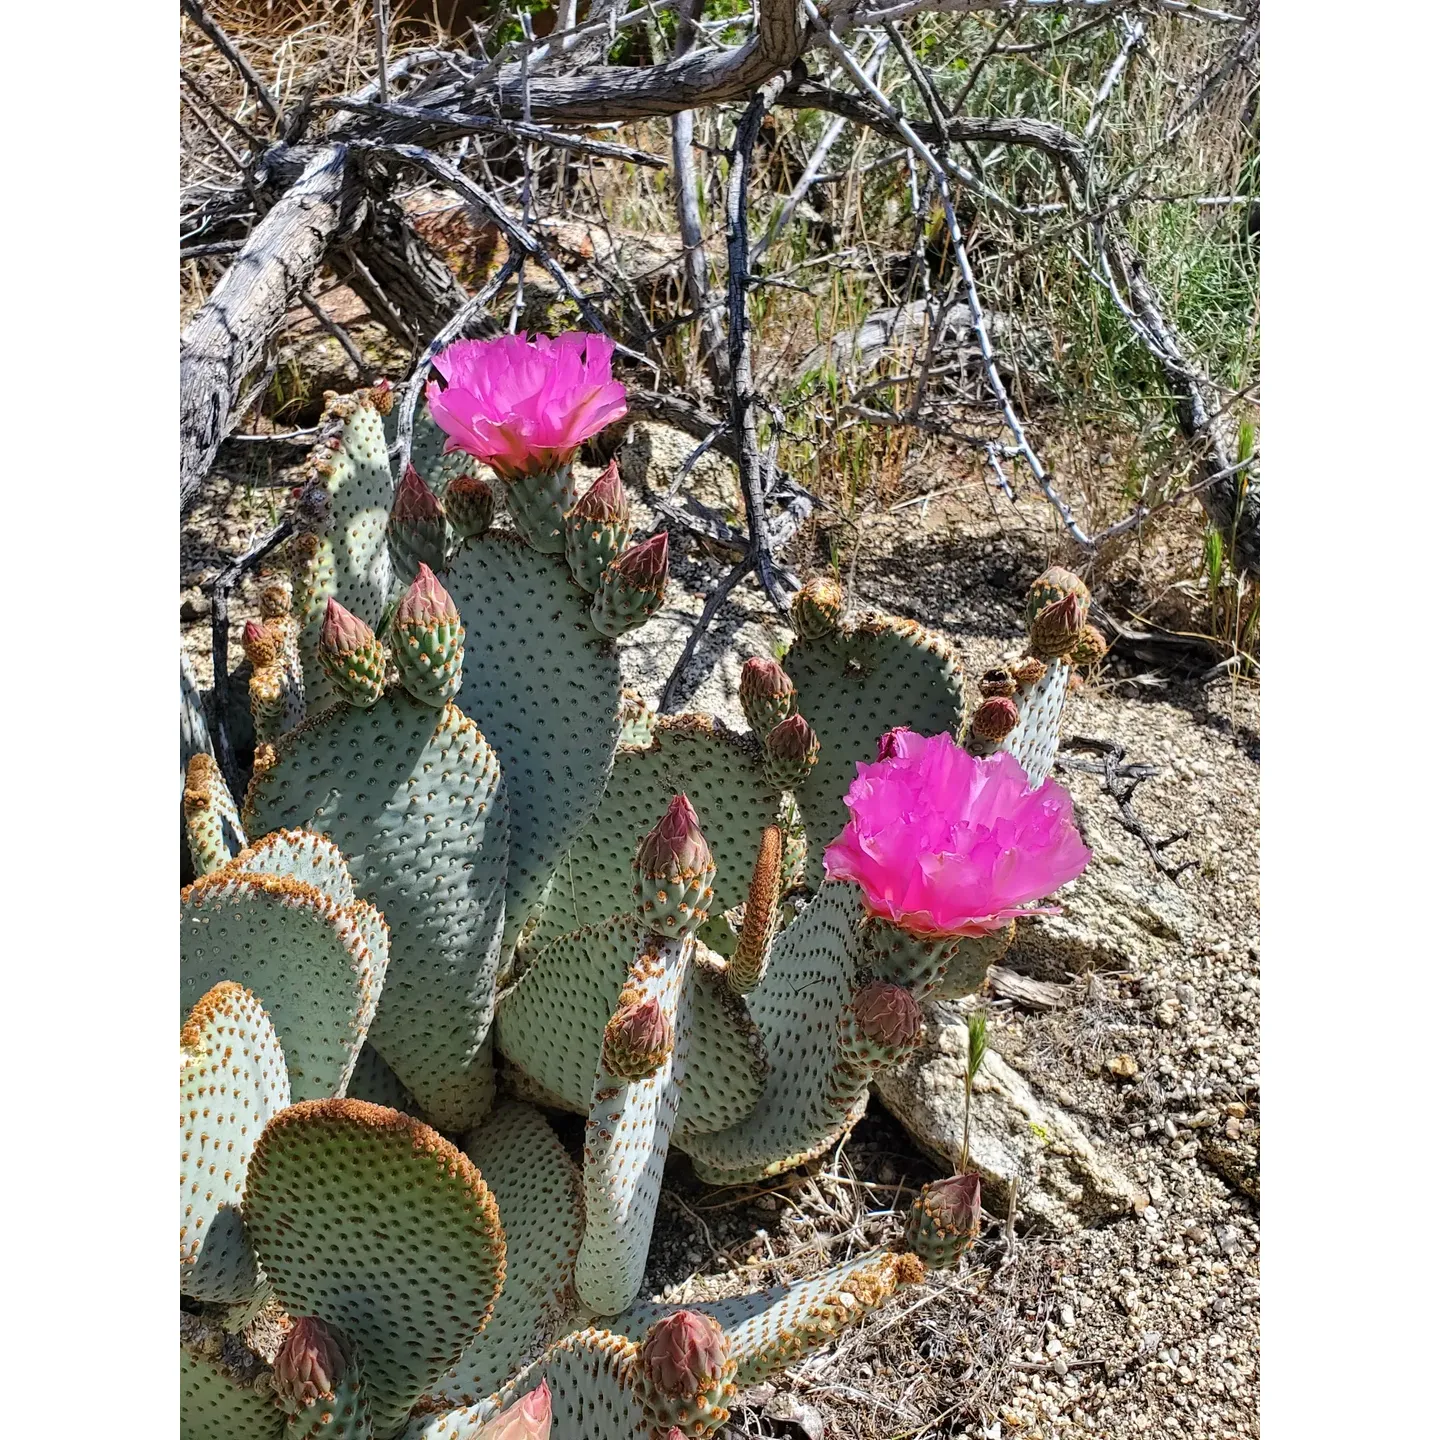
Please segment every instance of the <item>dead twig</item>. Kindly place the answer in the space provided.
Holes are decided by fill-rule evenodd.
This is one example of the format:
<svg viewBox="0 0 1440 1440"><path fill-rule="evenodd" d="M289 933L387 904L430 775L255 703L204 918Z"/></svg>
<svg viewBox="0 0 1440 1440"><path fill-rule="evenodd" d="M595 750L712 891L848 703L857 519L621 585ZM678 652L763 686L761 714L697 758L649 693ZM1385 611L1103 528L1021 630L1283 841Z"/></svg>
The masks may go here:
<svg viewBox="0 0 1440 1440"><path fill-rule="evenodd" d="M197 0L182 0L182 7L186 14L202 31L236 70L254 94L261 107L274 122L280 118L277 104L267 88L231 40Z"/></svg>

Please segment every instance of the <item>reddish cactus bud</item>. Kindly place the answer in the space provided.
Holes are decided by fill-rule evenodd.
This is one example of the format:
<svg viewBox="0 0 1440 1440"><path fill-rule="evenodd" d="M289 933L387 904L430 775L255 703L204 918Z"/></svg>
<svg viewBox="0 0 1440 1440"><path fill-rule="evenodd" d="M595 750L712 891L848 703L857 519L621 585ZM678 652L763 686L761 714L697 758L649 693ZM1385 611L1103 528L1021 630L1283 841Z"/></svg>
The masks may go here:
<svg viewBox="0 0 1440 1440"><path fill-rule="evenodd" d="M673 1397L690 1397L708 1389L723 1375L729 1361L728 1343L718 1322L709 1316L695 1311L679 1310L652 1325L640 1348L639 1363L651 1385L662 1394Z"/></svg>
<svg viewBox="0 0 1440 1440"><path fill-rule="evenodd" d="M334 655L343 656L374 644L375 636L371 628L341 605L332 597L328 598L320 635L320 645Z"/></svg>
<svg viewBox="0 0 1440 1440"><path fill-rule="evenodd" d="M297 1320L281 1345L273 1363L274 1388L277 1399L289 1413L297 1414L323 1397L333 1395L345 1368L345 1357L335 1337L321 1320L310 1316Z"/></svg>
<svg viewBox="0 0 1440 1440"><path fill-rule="evenodd" d="M1051 604L1069 594L1080 595L1084 607L1088 610L1090 595L1088 588L1077 575L1060 566L1052 566L1033 582L1027 595L1026 610L1026 624L1033 624L1041 612Z"/></svg>
<svg viewBox="0 0 1440 1440"><path fill-rule="evenodd" d="M628 527L630 510L629 501L619 474L618 460L612 459L591 487L572 509L570 514L598 525Z"/></svg>
<svg viewBox="0 0 1440 1440"><path fill-rule="evenodd" d="M908 990L897 985L876 981L865 985L852 1000L851 1007L860 1034L868 1041L887 1050L905 1049L918 1038L923 1024L922 1016L918 1005Z"/></svg>
<svg viewBox="0 0 1440 1440"><path fill-rule="evenodd" d="M434 523L442 519L444 514L439 501L412 464L407 466L401 481L395 492L391 514L395 521L415 525Z"/></svg>
<svg viewBox="0 0 1440 1440"><path fill-rule="evenodd" d="M796 712L771 730L765 740L763 767L767 781L777 789L792 790L802 784L818 759L821 744L813 729L800 713Z"/></svg>
<svg viewBox="0 0 1440 1440"><path fill-rule="evenodd" d="M791 621L798 634L805 640L818 640L833 631L838 623L844 606L844 594L840 583L831 576L819 576L810 580L795 597L790 611Z"/></svg>
<svg viewBox="0 0 1440 1440"><path fill-rule="evenodd" d="M1033 656L1028 656L1011 667L1011 673L1018 686L1032 686L1044 678L1047 668L1045 662Z"/></svg>
<svg viewBox="0 0 1440 1440"><path fill-rule="evenodd" d="M1019 712L1014 700L1006 696L997 695L984 699L974 714L971 724L971 734L977 740L989 743L997 743L1010 733L1019 722Z"/></svg>
<svg viewBox="0 0 1440 1440"><path fill-rule="evenodd" d="M602 1065L615 1077L629 1081L643 1080L656 1073L673 1047L673 1028L656 997L652 996L642 1001L628 1000L622 995L621 1004L606 1026L602 1043Z"/></svg>
<svg viewBox="0 0 1440 1440"><path fill-rule="evenodd" d="M623 552L614 563L614 569L634 588L652 593L663 591L668 574L668 532L663 531L650 539Z"/></svg>
<svg viewBox="0 0 1440 1440"><path fill-rule="evenodd" d="M275 663L280 655L282 644L280 636L266 626L252 620L246 622L241 636L242 649L254 668L259 669Z"/></svg>
<svg viewBox="0 0 1440 1440"><path fill-rule="evenodd" d="M1006 669L997 668L984 671L979 682L979 689L982 697L1012 697L1017 689L1015 679Z"/></svg>
<svg viewBox="0 0 1440 1440"><path fill-rule="evenodd" d="M1072 591L1040 611L1031 625L1030 636L1030 649L1037 658L1044 659L1060 658L1070 653L1079 639L1085 622L1086 608L1079 593Z"/></svg>
<svg viewBox="0 0 1440 1440"><path fill-rule="evenodd" d="M475 1435L474 1440L548 1440L552 1419L552 1403L548 1385L543 1379L540 1385L487 1422Z"/></svg>
<svg viewBox="0 0 1440 1440"><path fill-rule="evenodd" d="M641 841L636 858L636 866L642 875L657 879L673 874L694 872L713 867L711 852L700 828L697 813L684 793L674 796L661 820Z"/></svg>
<svg viewBox="0 0 1440 1440"><path fill-rule="evenodd" d="M427 564L421 563L414 582L405 593L397 608L393 623L397 629L402 626L427 626L458 623L459 615L453 601Z"/></svg>
<svg viewBox="0 0 1440 1440"><path fill-rule="evenodd" d="M742 668L739 686L739 701L748 723L757 736L766 736L781 722L789 716L794 704L795 690L793 683L777 661L762 657L751 657Z"/></svg>
<svg viewBox="0 0 1440 1440"><path fill-rule="evenodd" d="M912 1206L906 1228L906 1244L932 1268L944 1268L954 1265L978 1238L983 1224L981 1175L973 1172L926 1184Z"/></svg>

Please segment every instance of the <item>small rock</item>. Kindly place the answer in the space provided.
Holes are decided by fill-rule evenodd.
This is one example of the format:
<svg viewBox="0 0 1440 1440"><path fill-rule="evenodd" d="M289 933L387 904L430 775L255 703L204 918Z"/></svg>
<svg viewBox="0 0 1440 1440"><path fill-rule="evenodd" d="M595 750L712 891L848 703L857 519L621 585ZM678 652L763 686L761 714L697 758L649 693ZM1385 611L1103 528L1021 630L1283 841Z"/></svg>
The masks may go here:
<svg viewBox="0 0 1440 1440"><path fill-rule="evenodd" d="M1138 1064L1134 1057L1127 1053L1122 1053L1112 1057L1106 1062L1107 1068L1111 1074L1121 1079L1133 1079L1138 1073Z"/></svg>
<svg viewBox="0 0 1440 1440"><path fill-rule="evenodd" d="M191 622L207 618L210 613L210 600L197 586L182 592L180 602L180 618L182 622Z"/></svg>
<svg viewBox="0 0 1440 1440"><path fill-rule="evenodd" d="M1068 1373L1068 1364L1062 1356L1057 1355L1051 1363L1051 1369L1057 1378L1064 1379Z"/></svg>
<svg viewBox="0 0 1440 1440"><path fill-rule="evenodd" d="M1075 1311L1069 1304L1060 1306L1059 1314L1061 1326L1068 1329L1074 1326L1076 1320Z"/></svg>

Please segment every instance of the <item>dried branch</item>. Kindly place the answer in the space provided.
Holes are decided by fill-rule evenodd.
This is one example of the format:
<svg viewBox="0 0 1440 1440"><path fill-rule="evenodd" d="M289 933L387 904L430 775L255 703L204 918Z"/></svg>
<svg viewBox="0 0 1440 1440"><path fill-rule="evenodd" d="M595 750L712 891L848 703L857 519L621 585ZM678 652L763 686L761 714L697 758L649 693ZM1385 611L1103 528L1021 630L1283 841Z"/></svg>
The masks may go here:
<svg viewBox="0 0 1440 1440"><path fill-rule="evenodd" d="M280 120L279 109L272 95L231 40L197 0L182 0L182 8L186 14L203 32L238 73L255 95L258 102L272 120Z"/></svg>

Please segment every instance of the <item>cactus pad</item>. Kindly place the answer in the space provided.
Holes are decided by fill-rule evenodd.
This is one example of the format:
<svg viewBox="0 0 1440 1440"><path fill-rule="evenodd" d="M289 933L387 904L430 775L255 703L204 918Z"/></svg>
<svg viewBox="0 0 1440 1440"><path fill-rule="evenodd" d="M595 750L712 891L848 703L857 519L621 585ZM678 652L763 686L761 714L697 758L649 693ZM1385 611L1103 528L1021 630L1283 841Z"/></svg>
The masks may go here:
<svg viewBox="0 0 1440 1440"><path fill-rule="evenodd" d="M1043 783L1050 773L1059 747L1060 724L1072 666L1064 659L1053 659L1046 664L1038 680L1021 679L1014 700L1019 712L1019 721L996 747L1015 756L1027 774L1032 789ZM1035 660L1034 667L1039 668L1040 662Z"/></svg>
<svg viewBox="0 0 1440 1440"><path fill-rule="evenodd" d="M196 876L203 876L223 866L247 844L236 805L217 763L207 751L199 751L190 757L186 770L183 794L183 810L188 843Z"/></svg>
<svg viewBox="0 0 1440 1440"><path fill-rule="evenodd" d="M617 1006L626 977L640 942L640 924L634 915L615 915L605 922L556 939L539 952L498 1008L496 1034L499 1051L519 1070L512 1075L518 1094L581 1115L589 1114L593 1082L600 1060L604 1031ZM693 1031L677 1134L679 1138L725 1128L750 1112L761 1092L766 1073L763 1042L744 1001L726 992L720 960L696 945Z"/></svg>
<svg viewBox="0 0 1440 1440"><path fill-rule="evenodd" d="M616 753L614 770L597 810L559 865L548 893L537 936L538 943L631 908L634 902L631 859L639 842L677 793L686 795L694 807L716 865L710 923L699 934L714 949L730 948L716 937L724 911L744 900L764 828L775 823L777 800L761 774L757 744L706 715L661 716L654 727L652 742L644 748L623 747Z"/></svg>
<svg viewBox="0 0 1440 1440"><path fill-rule="evenodd" d="M180 1032L180 1261L182 1293L206 1302L243 1303L254 1295L260 1279L239 1211L252 1149L267 1120L290 1103L290 1087L284 1059L273 1025L256 997L240 985L227 980L200 997Z"/></svg>
<svg viewBox="0 0 1440 1440"><path fill-rule="evenodd" d="M304 1099L343 1094L378 1001L389 958L383 922L367 902L339 905L328 894L291 874L257 872L268 854L289 855L282 847L248 852L184 890L181 897L181 1005L188 1008L215 984L234 979L260 996L284 1050L293 1097ZM315 842L333 853L328 842Z"/></svg>
<svg viewBox="0 0 1440 1440"><path fill-rule="evenodd" d="M278 1440L284 1432L286 1418L273 1399L268 1366L238 1338L183 1312L180 1318L180 1440Z"/></svg>
<svg viewBox="0 0 1440 1440"><path fill-rule="evenodd" d="M392 582L392 564L385 531L395 491L382 420L393 404L389 392L378 388L343 397L328 394L321 424L323 437L307 461L309 476L299 507L306 526L293 543L295 562L294 612L301 628L300 642L306 704L311 715L337 698L316 657L327 600L333 595L342 606L374 629L378 627Z"/></svg>
<svg viewBox="0 0 1440 1440"><path fill-rule="evenodd" d="M494 1195L506 1240L506 1277L489 1323L452 1369L429 1390L430 1399L449 1405L474 1405L500 1388L507 1378L550 1344L573 1305L572 1279L584 1216L578 1171L542 1114L528 1106L508 1100L497 1107L470 1139L465 1150Z"/></svg>
<svg viewBox="0 0 1440 1440"><path fill-rule="evenodd" d="M619 727L620 673L615 646L590 628L587 598L572 582L565 560L533 551L511 533L492 531L462 546L445 581L467 631L465 669L457 704L477 722L499 755L509 797L511 826L506 949L540 900L553 869L594 812L610 774Z"/></svg>
<svg viewBox="0 0 1440 1440"><path fill-rule="evenodd" d="M921 734L959 733L964 709L964 670L959 654L946 638L909 620L881 617L857 623L844 623L820 639L798 641L787 654L784 664L797 690L795 706L819 736L820 750L816 765L796 792L808 839L807 878L814 887L823 880L823 849L840 834L849 816L843 798L855 778L857 762L873 762L878 738L891 728L908 727Z"/></svg>
<svg viewBox="0 0 1440 1440"><path fill-rule="evenodd" d="M699 1176L709 1183L743 1183L782 1172L826 1150L863 1115L866 1097L863 1085L851 1103L837 1109L830 1095L831 1080L841 1062L838 1027L854 985L857 949L855 934L864 903L858 887L835 883L825 885L819 894L775 940L766 980L747 999L763 1038L771 1066L759 1104L747 1118L719 1133L684 1137Z"/></svg>
<svg viewBox="0 0 1440 1440"><path fill-rule="evenodd" d="M252 1243L282 1303L293 1314L316 1316L357 1347L366 1377L376 1436L397 1434L418 1397L458 1360L488 1320L505 1272L505 1243L496 1204L472 1162L430 1128L395 1111L350 1100L320 1100L292 1106L269 1122L252 1156L244 1209Z"/></svg>
<svg viewBox="0 0 1440 1440"><path fill-rule="evenodd" d="M490 1072L483 1046L491 1018L501 930L508 829L505 791L495 753L473 723L452 704L438 712L395 689L368 711L338 705L282 738L272 764L252 780L246 810L252 829L301 824L330 836L348 856L358 892L383 912L390 927L391 966L371 1034L372 1043L430 1117L449 1130L462 1131L480 1122L488 1107Z"/></svg>

